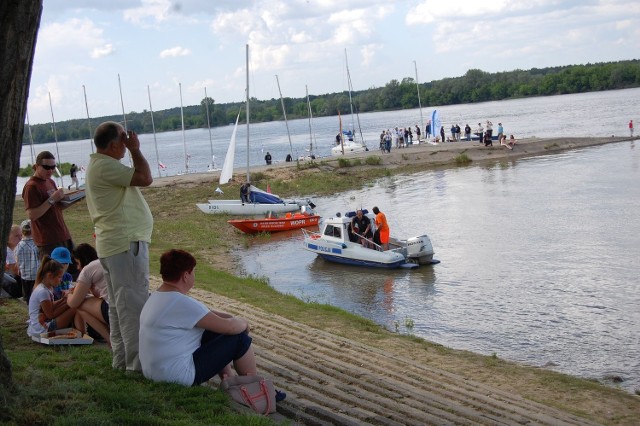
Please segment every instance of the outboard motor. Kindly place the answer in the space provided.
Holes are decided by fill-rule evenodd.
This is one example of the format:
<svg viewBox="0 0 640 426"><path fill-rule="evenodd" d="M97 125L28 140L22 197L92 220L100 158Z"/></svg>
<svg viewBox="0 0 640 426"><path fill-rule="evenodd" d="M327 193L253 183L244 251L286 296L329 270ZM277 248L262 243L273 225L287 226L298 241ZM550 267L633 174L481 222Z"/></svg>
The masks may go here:
<svg viewBox="0 0 640 426"><path fill-rule="evenodd" d="M414 237L407 239L407 255L408 259L421 265L430 264L433 258L434 253L431 241L427 235L422 235L420 236Z"/></svg>

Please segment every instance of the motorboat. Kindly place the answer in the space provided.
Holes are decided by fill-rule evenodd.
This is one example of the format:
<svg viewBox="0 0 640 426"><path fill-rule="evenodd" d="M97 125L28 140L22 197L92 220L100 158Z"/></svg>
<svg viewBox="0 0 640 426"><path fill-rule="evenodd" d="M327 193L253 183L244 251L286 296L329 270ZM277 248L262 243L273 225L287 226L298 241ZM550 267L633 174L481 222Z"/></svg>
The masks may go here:
<svg viewBox="0 0 640 426"><path fill-rule="evenodd" d="M436 264L440 261L433 258L434 252L431 241L426 234L403 240L391 238L389 244L389 249L385 250L373 241L367 239L368 247L364 247L359 241L359 236L351 231L351 221L356 212L349 212L344 215L338 213L333 217L324 219L321 223L319 232L311 232L303 228L303 248L315 253L327 261L360 266L392 269L397 268L416 268L422 265ZM371 221L375 233L375 216L363 210L363 211Z"/></svg>
<svg viewBox="0 0 640 426"><path fill-rule="evenodd" d="M227 222L243 232L251 234L262 232L273 232L286 231L319 225L320 216L311 211L307 211L306 207L302 206L300 212L294 213L289 212L280 217L274 213L269 213L265 218L245 219L238 219L228 220Z"/></svg>

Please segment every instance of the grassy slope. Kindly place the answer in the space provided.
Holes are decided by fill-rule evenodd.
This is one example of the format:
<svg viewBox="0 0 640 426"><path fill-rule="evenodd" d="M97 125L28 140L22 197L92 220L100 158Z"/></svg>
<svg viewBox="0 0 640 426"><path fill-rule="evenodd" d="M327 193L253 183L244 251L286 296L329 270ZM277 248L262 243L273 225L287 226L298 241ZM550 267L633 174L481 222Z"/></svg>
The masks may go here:
<svg viewBox="0 0 640 426"><path fill-rule="evenodd" d="M194 205L211 195L214 185L210 182L177 187L168 186L143 190L155 218L150 272L157 275L159 254L172 246L192 251L198 260L198 287L240 300L299 322L405 355L409 358L519 393L526 397L611 424L640 424L640 399L624 392L587 381L544 370L519 366L496 358L455 351L408 336L400 336L382 329L372 322L331 307L314 303L306 304L295 298L277 293L262 279L243 279L226 272L233 269L231 252L241 245L244 237L225 223L228 216L203 215ZM87 423L126 423L175 424L186 423L258 424L253 416L240 416L229 413L223 397L207 388L190 389L171 385L150 383L139 377L130 377L111 369L109 352L103 347L48 348L36 345L27 339L24 326L26 307L18 302L5 303L0 306L1 323L10 325L1 329L5 347L13 364L15 379L20 389L15 411L17 424L52 423ZM373 178L388 176L392 173L383 167L343 169L332 172L327 165L300 171L296 181L284 181L267 174L252 174L252 181L261 187L261 180L268 180L273 191L284 196L304 194L324 194L370 184ZM87 213L85 201L80 201L64 213L76 243L91 242L93 229ZM24 215L22 202L18 201L14 213L14 222L20 223ZM235 194L239 191L237 185L224 191Z"/></svg>

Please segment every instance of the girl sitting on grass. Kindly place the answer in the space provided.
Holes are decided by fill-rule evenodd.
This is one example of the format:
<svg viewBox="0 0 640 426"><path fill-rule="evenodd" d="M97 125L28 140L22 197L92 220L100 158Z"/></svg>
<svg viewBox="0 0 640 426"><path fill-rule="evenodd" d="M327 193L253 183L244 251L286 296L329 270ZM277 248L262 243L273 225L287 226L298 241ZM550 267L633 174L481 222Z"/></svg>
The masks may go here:
<svg viewBox="0 0 640 426"><path fill-rule="evenodd" d="M36 279L37 284L34 288L29 301L29 323L27 333L31 336L38 336L42 333L53 331L71 326L76 315L76 309L70 308L67 304L66 296L59 300L54 301L53 288L59 284L64 273L64 269L63 265L46 255L43 259L37 272Z"/></svg>
<svg viewBox="0 0 640 426"><path fill-rule="evenodd" d="M70 307L78 309L78 313L85 323L92 327L106 342L110 346L109 308L106 282L104 278L104 272L96 251L94 247L86 243L82 243L77 246L74 251L74 256L76 260L78 269L80 272L75 286L67 296L67 302Z"/></svg>

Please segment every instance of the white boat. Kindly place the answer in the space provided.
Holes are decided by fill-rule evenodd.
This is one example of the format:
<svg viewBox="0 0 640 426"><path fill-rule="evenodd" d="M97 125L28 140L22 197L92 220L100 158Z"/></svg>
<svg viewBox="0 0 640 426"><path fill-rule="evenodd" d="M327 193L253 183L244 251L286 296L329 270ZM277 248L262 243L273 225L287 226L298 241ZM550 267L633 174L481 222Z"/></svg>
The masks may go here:
<svg viewBox="0 0 640 426"><path fill-rule="evenodd" d="M249 201L244 203L239 198L231 199L209 199L207 203L196 204L201 211L208 214L254 215L265 215L270 212L279 213L298 211L302 206L315 207L310 200L299 201L291 200L283 200L274 195L251 186ZM237 128L240 112L236 120L230 143L219 179L220 186L226 184L232 179ZM249 99L249 48L247 44L246 51L246 68L247 74L246 97L247 154L246 181L250 183L249 162L249 116ZM222 190L218 188L216 192L222 194Z"/></svg>
<svg viewBox="0 0 640 426"><path fill-rule="evenodd" d="M351 265L391 269L396 268L416 268L421 265L436 264L440 261L433 259L434 251L428 235L422 235L403 240L390 238L389 250L383 251L381 246L369 240L370 248L363 247L358 241L351 241L351 234L350 225L354 212L349 212L343 216L338 213L335 217L327 218L321 223L319 232L312 232L302 229L304 237L303 244L304 249L315 253L327 261ZM373 227L375 222L374 214L367 213Z"/></svg>
<svg viewBox="0 0 640 426"><path fill-rule="evenodd" d="M211 199L206 203L197 204L197 206L202 212L212 214L224 214L254 216L259 215L264 216L270 212L275 213L284 213L298 211L303 207L315 208L315 204L308 199L302 200L282 200L278 196L268 193L251 185L250 190L251 194L250 199L256 202L241 203L240 199L226 200L219 200Z"/></svg>
<svg viewBox="0 0 640 426"><path fill-rule="evenodd" d="M212 203L200 203L195 205L204 213L213 214L246 215L244 216L264 216L270 212L277 213L284 213L298 211L303 206L294 202L288 202L277 204L247 203L243 204L236 200L218 200Z"/></svg>

